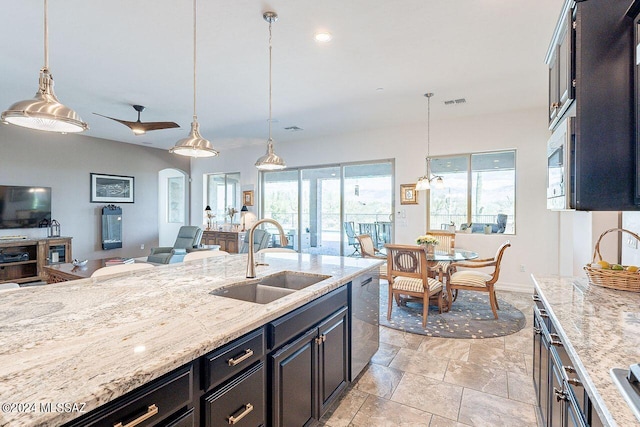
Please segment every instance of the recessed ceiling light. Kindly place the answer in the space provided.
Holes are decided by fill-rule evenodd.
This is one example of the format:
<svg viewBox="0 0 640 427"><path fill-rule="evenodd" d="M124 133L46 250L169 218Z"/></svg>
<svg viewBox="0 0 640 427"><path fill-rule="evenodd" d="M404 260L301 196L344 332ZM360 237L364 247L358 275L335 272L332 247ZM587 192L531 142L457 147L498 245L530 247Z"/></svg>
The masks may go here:
<svg viewBox="0 0 640 427"><path fill-rule="evenodd" d="M382 91L385 89L382 87L378 87L377 86L376 91Z"/></svg>
<svg viewBox="0 0 640 427"><path fill-rule="evenodd" d="M330 41L332 40L332 36L331 33L327 32L317 32L314 37L317 42L325 43Z"/></svg>

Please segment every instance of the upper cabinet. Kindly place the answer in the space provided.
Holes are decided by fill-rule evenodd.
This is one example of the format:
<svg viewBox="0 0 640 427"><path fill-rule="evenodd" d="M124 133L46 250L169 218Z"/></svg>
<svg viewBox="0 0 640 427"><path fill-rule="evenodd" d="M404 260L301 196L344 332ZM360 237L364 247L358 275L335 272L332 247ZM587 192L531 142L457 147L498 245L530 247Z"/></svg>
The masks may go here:
<svg viewBox="0 0 640 427"><path fill-rule="evenodd" d="M549 70L549 118L550 130L561 129L566 117L575 117L571 157L566 163L570 170L564 173L571 179L573 198L570 207L579 210L637 210L635 184L637 179L636 164L633 69L634 33L633 20L626 14L633 0L592 0L584 1L566 0L551 40L546 59Z"/></svg>
<svg viewBox="0 0 640 427"><path fill-rule="evenodd" d="M575 22L573 13L575 9L571 7L571 3L567 2L563 9L552 41L548 51L546 59L549 69L549 126L552 130L571 105L575 96Z"/></svg>

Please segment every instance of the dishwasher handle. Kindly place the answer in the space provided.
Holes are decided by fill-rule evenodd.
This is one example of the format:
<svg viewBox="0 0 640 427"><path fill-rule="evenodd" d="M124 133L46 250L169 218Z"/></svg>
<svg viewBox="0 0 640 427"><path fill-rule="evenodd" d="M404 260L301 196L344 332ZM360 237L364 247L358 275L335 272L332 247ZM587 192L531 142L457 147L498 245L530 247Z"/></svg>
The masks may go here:
<svg viewBox="0 0 640 427"><path fill-rule="evenodd" d="M372 282L373 281L373 277L370 277L360 283L360 286L364 286Z"/></svg>

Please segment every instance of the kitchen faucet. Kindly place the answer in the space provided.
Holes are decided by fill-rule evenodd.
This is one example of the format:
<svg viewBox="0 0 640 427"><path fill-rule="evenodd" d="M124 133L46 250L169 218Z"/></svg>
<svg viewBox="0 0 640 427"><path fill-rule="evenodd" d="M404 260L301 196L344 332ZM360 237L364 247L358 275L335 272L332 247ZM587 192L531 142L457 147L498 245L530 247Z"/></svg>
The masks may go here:
<svg viewBox="0 0 640 427"><path fill-rule="evenodd" d="M279 229L280 235L280 241L282 246L286 246L288 244L288 240L281 225L276 221L272 219L268 218L263 218L252 225L248 232L248 257L246 275L247 278L255 278L256 276L255 270L254 251L254 232L257 227L258 226L264 223L270 223L274 225Z"/></svg>

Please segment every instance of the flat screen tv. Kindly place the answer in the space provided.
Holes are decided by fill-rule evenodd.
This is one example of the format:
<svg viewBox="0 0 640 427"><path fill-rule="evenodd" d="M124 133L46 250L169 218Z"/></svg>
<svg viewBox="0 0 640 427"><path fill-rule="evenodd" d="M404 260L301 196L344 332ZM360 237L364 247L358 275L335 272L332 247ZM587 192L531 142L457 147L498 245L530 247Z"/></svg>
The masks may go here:
<svg viewBox="0 0 640 427"><path fill-rule="evenodd" d="M7 186L0 185L0 229L36 228L46 220L47 224L51 219L51 187Z"/></svg>

